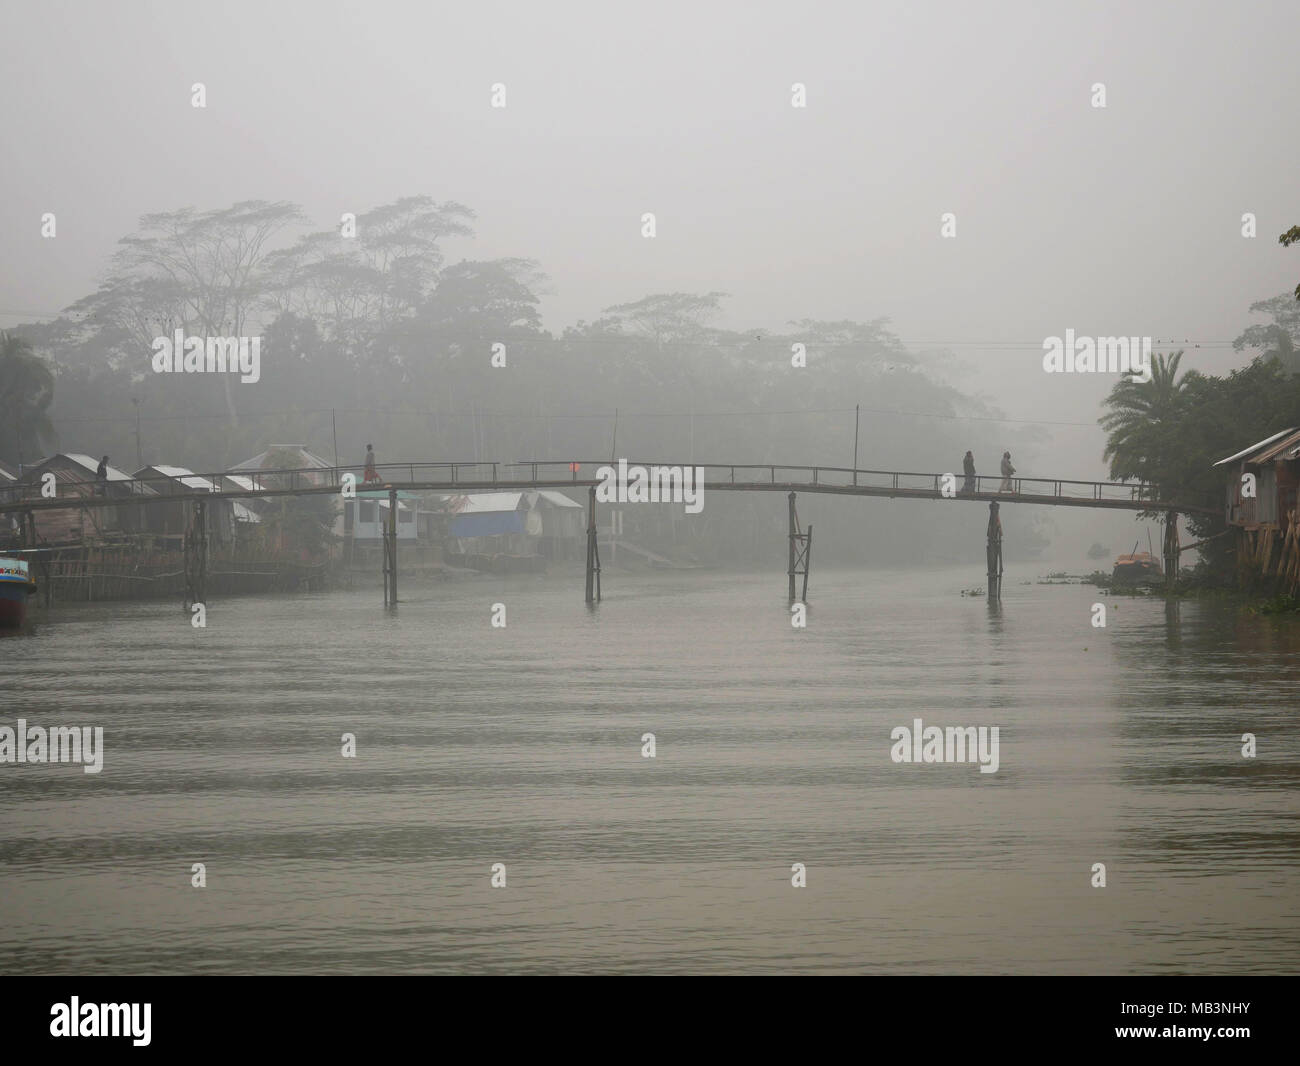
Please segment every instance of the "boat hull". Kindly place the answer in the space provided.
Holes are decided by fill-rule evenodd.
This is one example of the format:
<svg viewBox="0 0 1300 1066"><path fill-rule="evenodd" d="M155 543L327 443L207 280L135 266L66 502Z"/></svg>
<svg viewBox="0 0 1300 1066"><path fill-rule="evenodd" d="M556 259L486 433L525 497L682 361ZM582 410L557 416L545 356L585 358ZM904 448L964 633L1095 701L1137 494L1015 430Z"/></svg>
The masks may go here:
<svg viewBox="0 0 1300 1066"><path fill-rule="evenodd" d="M22 627L25 621L28 596L36 591L36 583L31 580L28 563L23 560L0 556L0 628Z"/></svg>
<svg viewBox="0 0 1300 1066"><path fill-rule="evenodd" d="M1148 553L1137 553L1129 556L1121 556L1115 564L1112 575L1112 585L1130 586L1157 585L1163 581L1163 572L1158 562Z"/></svg>
<svg viewBox="0 0 1300 1066"><path fill-rule="evenodd" d="M35 584L30 582L2 581L0 585L0 628L20 627L25 624L27 599L35 590Z"/></svg>

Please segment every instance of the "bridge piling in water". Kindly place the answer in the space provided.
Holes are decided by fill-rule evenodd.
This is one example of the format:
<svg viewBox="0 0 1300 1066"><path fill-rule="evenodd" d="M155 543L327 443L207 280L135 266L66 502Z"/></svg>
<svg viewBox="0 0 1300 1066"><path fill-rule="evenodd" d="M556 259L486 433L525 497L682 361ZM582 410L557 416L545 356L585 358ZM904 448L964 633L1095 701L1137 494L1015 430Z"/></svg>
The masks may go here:
<svg viewBox="0 0 1300 1066"><path fill-rule="evenodd" d="M585 589L585 603L590 604L601 601L600 578L600 567L597 538L596 515L596 489L593 485L589 490L589 497Z"/></svg>
<svg viewBox="0 0 1300 1066"><path fill-rule="evenodd" d="M31 508L20 513L21 522L22 544L24 548L34 549L38 548L38 537L35 516ZM52 604L52 587L50 558L48 554L44 554L37 560L40 568L42 590L45 608L49 609Z"/></svg>
<svg viewBox="0 0 1300 1066"><path fill-rule="evenodd" d="M800 533L796 505L796 492L790 492L788 496L788 597L790 603L807 602L807 592L810 563L812 536L811 524L806 533ZM796 578L799 574L803 577L801 597L796 598Z"/></svg>
<svg viewBox="0 0 1300 1066"><path fill-rule="evenodd" d="M187 612L195 603L206 604L205 586L207 555L207 526L206 501L199 499L194 501L190 527L184 539L185 608Z"/></svg>
<svg viewBox="0 0 1300 1066"><path fill-rule="evenodd" d="M1179 542L1178 527L1178 511L1167 511L1165 517L1165 524L1163 550L1163 558L1167 591L1173 592L1179 571L1181 550Z"/></svg>
<svg viewBox="0 0 1300 1066"><path fill-rule="evenodd" d="M1002 527L999 515L999 503L990 501L986 551L988 595L990 599L1000 599L1001 583L1003 570L1002 561Z"/></svg>
<svg viewBox="0 0 1300 1066"><path fill-rule="evenodd" d="M384 562L384 585L385 607L397 608L397 562L398 494L396 488L389 488L389 513L383 536L384 546L383 556Z"/></svg>
<svg viewBox="0 0 1300 1066"><path fill-rule="evenodd" d="M795 571L796 549L796 519L795 504L796 496L795 492L790 492L788 498L788 599L792 604L796 599L796 578Z"/></svg>
<svg viewBox="0 0 1300 1066"><path fill-rule="evenodd" d="M585 462L599 467L606 460L520 461L503 465L478 461L386 464L379 468L390 502L389 521L382 534L386 606L397 606L397 490L461 494L509 489L589 488L586 599L589 604L601 601L600 565L595 514L595 483L578 475ZM800 597L797 577L802 575L802 597L806 602L809 582L812 528L801 533L795 508L796 491L870 498L930 500L944 498L940 474L857 469L856 456L853 468L780 466L776 464L691 464L700 471L718 475L709 482L717 490L789 493L789 536L788 593L792 604ZM111 482L113 495L105 495L102 483L90 480L60 484L61 496L45 498L32 495L0 499L0 513L21 515L24 544L36 549L35 512L77 508L93 514L104 508L169 507L204 500L204 505L249 498L265 499L337 493L339 476L322 480L318 469L264 469L251 473L252 480L216 491L160 493L144 478ZM991 502L990 497L1019 504L1138 511L1167 510L1171 514L1166 565L1172 582L1177 577L1177 514L1219 516L1221 509L1161 499L1154 485L1016 478L1010 492L979 491L961 492L957 497L971 502ZM991 515L988 554L991 595L1000 596L1002 572L1001 529ZM215 484L224 484L247 471L198 475ZM44 568L47 605L51 596L50 563L42 548L40 564ZM1300 585L1300 546L1288 566ZM482 468L491 466L491 480L484 480ZM35 491L35 485L26 485L21 491Z"/></svg>

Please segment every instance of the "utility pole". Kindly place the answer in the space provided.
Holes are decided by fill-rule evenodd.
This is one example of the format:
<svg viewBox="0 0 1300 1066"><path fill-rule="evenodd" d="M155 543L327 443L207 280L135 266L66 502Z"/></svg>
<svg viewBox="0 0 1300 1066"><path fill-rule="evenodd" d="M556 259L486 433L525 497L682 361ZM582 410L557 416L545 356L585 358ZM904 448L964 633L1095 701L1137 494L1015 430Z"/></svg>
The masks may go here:
<svg viewBox="0 0 1300 1066"><path fill-rule="evenodd" d="M860 403L855 406L855 436L854 434L853 484L857 485L858 448Z"/></svg>
<svg viewBox="0 0 1300 1066"><path fill-rule="evenodd" d="M140 432L140 418L139 397L132 397L132 402L135 407L136 417L136 427L135 436L137 448L137 469L142 469L144 465L142 457L141 437Z"/></svg>

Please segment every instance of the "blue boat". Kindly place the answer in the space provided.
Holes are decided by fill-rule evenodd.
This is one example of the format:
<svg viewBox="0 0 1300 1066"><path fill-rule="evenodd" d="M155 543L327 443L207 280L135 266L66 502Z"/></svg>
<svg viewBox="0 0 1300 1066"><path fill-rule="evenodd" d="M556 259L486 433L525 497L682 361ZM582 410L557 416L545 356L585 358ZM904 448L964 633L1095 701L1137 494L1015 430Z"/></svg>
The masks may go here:
<svg viewBox="0 0 1300 1066"><path fill-rule="evenodd" d="M36 591L37 585L31 578L29 571L29 564L24 560L0 557L0 628L21 627L25 622L27 599Z"/></svg>

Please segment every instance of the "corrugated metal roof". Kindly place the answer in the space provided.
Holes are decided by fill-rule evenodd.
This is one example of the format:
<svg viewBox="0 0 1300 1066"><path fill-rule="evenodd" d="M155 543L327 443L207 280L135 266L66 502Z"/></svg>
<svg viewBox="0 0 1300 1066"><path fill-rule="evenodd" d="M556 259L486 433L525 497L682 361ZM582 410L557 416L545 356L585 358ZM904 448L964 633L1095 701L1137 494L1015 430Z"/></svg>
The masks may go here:
<svg viewBox="0 0 1300 1066"><path fill-rule="evenodd" d="M288 452L293 453L301 459L303 467L327 469L331 468L327 461L311 452L304 447L296 445L275 446L249 459L234 465L233 470L258 470L263 469L268 458L275 452Z"/></svg>
<svg viewBox="0 0 1300 1066"><path fill-rule="evenodd" d="M560 492L549 490L539 490L538 495L556 506L570 508L583 509L583 505L574 501Z"/></svg>
<svg viewBox="0 0 1300 1066"><path fill-rule="evenodd" d="M221 476L245 491L264 491L263 487L256 485L252 479L242 475L232 474L222 474Z"/></svg>
<svg viewBox="0 0 1300 1066"><path fill-rule="evenodd" d="M57 453L54 455L43 458L37 463L26 468L27 473L60 458L66 459L83 468L86 472L86 481L94 481L100 461L83 453ZM156 491L150 487L137 481L130 475L109 464L106 468L106 480L131 482L129 488L132 493L144 495L156 495Z"/></svg>
<svg viewBox="0 0 1300 1066"><path fill-rule="evenodd" d="M1290 428L1275 434L1235 454L1215 463L1215 467L1224 465L1249 458L1252 463L1261 463L1270 462L1289 450L1300 448L1300 429ZM1285 458L1294 458L1294 454L1285 456Z"/></svg>
<svg viewBox="0 0 1300 1066"><path fill-rule="evenodd" d="M99 460L82 453L60 453L64 457L73 461L79 465L84 467L93 478L98 468ZM111 481L125 481L132 480L132 476L109 464L106 468L107 479ZM50 458L58 458L57 455Z"/></svg>
<svg viewBox="0 0 1300 1066"><path fill-rule="evenodd" d="M475 493L456 497L452 504L457 514L473 514L495 512L508 512L517 510L523 494L519 492L500 492L496 493Z"/></svg>
<svg viewBox="0 0 1300 1066"><path fill-rule="evenodd" d="M198 475L186 468L158 464L154 464L152 468L164 476L181 482L188 487L200 491L214 492L216 487L210 480Z"/></svg>
<svg viewBox="0 0 1300 1066"><path fill-rule="evenodd" d="M1300 442L1300 430L1294 430L1288 435L1262 451L1251 459L1252 462L1261 463L1271 462L1280 459L1288 459L1295 458Z"/></svg>
<svg viewBox="0 0 1300 1066"><path fill-rule="evenodd" d="M189 488L201 491L218 491L218 487L210 480L194 473L187 468L178 467L155 463L151 468L147 467L142 469L152 469L169 478L179 481ZM261 523L261 517L237 500L229 500L236 521L251 523ZM233 481L244 482L251 488L253 484L245 478L229 478ZM144 471L137 472L137 476Z"/></svg>

